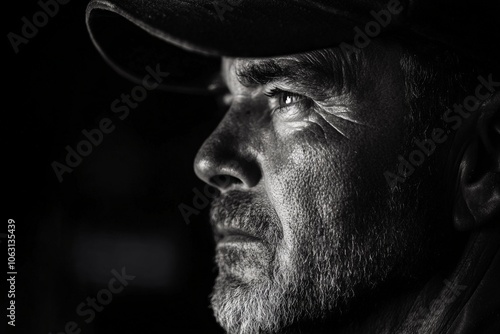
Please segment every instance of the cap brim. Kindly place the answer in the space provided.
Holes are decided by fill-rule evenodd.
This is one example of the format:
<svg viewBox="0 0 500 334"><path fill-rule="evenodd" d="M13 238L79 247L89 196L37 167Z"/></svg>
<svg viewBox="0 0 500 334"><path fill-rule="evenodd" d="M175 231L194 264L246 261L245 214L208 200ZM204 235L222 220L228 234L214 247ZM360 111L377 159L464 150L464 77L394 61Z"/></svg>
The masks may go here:
<svg viewBox="0 0 500 334"><path fill-rule="evenodd" d="M138 0L95 0L90 2L87 11L87 25L93 42L102 55L118 73L136 82L140 83L145 74L145 67L159 65L162 70L171 73L160 87L172 91L195 93L209 93L219 90L221 86L219 75L221 56L236 57L267 57L298 53L331 46L353 39L356 22L353 18L345 17L342 12L331 8L319 7L306 1L273 1L265 0L243 1L222 13L216 9L217 2L202 2L194 0L155 0L146 2Z"/></svg>
<svg viewBox="0 0 500 334"><path fill-rule="evenodd" d="M172 91L194 93L207 93L216 92L223 88L220 78L220 57L268 57L286 55L335 46L343 42L352 43L357 33L356 27L361 28L374 19L371 13L388 8L388 0L375 0L368 2L361 0L332 1L328 0L223 0L211 1L189 0L92 0L87 7L87 26L93 42L102 55L117 72L139 84L146 73L145 68L158 66L170 75L162 82L160 88ZM384 30L390 29L401 32L407 31L428 40L448 47L493 69L498 69L500 56L498 45L499 25L494 17L496 11L473 8L464 9L463 5L438 5L434 0L410 1L405 2L401 15L391 17L391 22Z"/></svg>

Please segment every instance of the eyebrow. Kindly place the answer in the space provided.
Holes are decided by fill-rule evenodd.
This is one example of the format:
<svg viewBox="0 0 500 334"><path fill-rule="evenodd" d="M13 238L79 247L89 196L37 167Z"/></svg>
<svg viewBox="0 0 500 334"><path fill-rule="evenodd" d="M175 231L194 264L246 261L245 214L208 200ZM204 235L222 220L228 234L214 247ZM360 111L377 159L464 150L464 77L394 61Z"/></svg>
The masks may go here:
<svg viewBox="0 0 500 334"><path fill-rule="evenodd" d="M284 78L289 78L293 77L293 68L297 67L297 65L283 62L284 61L270 58L261 60L253 61L251 63L245 64L239 69L237 71L237 76L240 83L246 86L264 85Z"/></svg>
<svg viewBox="0 0 500 334"><path fill-rule="evenodd" d="M269 58L253 60L247 63L243 63L236 73L239 82L243 85L249 87L265 85L278 81L297 86L307 90L314 90L318 93L331 94L332 88L335 93L343 94L352 90L356 81L356 72L360 69L357 65L356 57L350 57L344 54L339 48L318 50L286 57Z"/></svg>

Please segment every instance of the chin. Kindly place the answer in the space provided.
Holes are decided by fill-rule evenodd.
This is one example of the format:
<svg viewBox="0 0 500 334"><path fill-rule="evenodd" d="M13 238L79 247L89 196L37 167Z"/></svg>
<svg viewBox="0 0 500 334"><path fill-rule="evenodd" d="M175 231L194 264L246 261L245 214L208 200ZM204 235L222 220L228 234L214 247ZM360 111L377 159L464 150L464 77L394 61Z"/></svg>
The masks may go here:
<svg viewBox="0 0 500 334"><path fill-rule="evenodd" d="M282 293L276 290L276 284L269 278L262 278L248 282L246 277L240 277L227 273L218 275L211 298L211 305L218 323L225 329L227 333L240 334L278 333L285 319L281 319L280 315L283 311L282 307Z"/></svg>
<svg viewBox="0 0 500 334"><path fill-rule="evenodd" d="M293 261L287 261L284 255L274 257L270 256L266 248L234 247L222 247L218 244L216 259L219 268L219 272L211 297L211 306L218 322L229 334L248 334L281 333L283 328L289 328L295 324L312 318L316 319L329 312L329 310L321 310L320 306L325 304L310 296L318 296L318 293L314 293L312 284L305 279L304 271L293 265ZM333 297L333 293L328 296Z"/></svg>

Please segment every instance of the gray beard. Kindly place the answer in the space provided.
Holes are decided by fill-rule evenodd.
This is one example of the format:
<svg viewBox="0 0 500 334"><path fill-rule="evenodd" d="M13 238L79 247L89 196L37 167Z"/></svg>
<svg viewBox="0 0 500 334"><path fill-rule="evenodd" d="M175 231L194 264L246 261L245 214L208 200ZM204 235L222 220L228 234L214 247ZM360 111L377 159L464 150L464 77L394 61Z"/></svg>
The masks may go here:
<svg viewBox="0 0 500 334"><path fill-rule="evenodd" d="M220 270L211 298L211 303L216 319L227 332L234 334L282 333L282 330L301 323L329 318L334 314L341 318L345 306L364 297L364 293L378 287L384 282L391 279L410 281L415 280L425 266L430 267L433 240L430 230L429 215L422 214L417 218L422 206L430 208L415 198L418 192L405 189L392 194L385 203L377 203L377 195L373 197L372 205L367 206L366 197L347 207L342 219L327 225L318 221L304 222L306 226L296 235L302 239L294 241L295 245L288 254L278 249L269 267L269 272L252 281L243 281L224 268L232 265L224 255L217 254L216 261ZM435 210L431 210L436 221Z"/></svg>

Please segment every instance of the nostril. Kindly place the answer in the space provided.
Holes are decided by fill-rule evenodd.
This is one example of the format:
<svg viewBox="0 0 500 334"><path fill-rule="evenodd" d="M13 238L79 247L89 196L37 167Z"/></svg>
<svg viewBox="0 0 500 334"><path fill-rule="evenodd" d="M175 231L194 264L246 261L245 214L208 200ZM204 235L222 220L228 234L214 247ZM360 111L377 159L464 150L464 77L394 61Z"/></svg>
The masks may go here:
<svg viewBox="0 0 500 334"><path fill-rule="evenodd" d="M225 189L233 185L238 185L244 183L238 178L234 177L230 175L217 175L209 179L210 183L215 185L220 189Z"/></svg>

